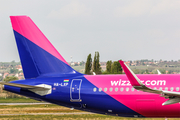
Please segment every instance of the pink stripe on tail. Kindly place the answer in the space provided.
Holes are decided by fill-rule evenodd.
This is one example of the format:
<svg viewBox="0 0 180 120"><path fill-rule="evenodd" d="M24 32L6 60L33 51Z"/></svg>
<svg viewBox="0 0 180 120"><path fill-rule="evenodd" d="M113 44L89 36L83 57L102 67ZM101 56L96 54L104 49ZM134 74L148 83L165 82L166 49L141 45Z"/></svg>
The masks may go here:
<svg viewBox="0 0 180 120"><path fill-rule="evenodd" d="M43 49L57 58L67 64L68 64L65 60L54 47L49 41L46 37L34 23L28 16L10 16L13 29L14 30L25 37L29 40ZM19 24L16 24L17 23Z"/></svg>

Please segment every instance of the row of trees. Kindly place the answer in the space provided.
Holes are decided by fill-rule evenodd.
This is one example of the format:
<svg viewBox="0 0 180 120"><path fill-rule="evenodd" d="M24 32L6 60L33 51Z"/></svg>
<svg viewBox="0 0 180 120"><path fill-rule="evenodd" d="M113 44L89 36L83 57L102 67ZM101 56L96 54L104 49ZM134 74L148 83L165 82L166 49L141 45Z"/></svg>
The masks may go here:
<svg viewBox="0 0 180 120"><path fill-rule="evenodd" d="M117 61L111 62L113 61L107 61L106 66L106 71L102 74L122 74L122 68L119 62Z"/></svg>
<svg viewBox="0 0 180 120"><path fill-rule="evenodd" d="M99 53L100 52L95 52L95 54L94 59L92 64L92 61L91 54L88 55L85 68L85 74L92 74L92 72L95 72L97 74L102 74L101 67L99 61L99 56L100 58Z"/></svg>
<svg viewBox="0 0 180 120"><path fill-rule="evenodd" d="M95 54L93 62L92 61L91 54L88 55L85 68L85 74L89 74L89 75L93 73L91 72L95 72L97 74L122 74L122 68L119 62L117 61L111 62L113 61L107 61L106 66L106 71L104 72L102 72L100 64L99 57L100 57L99 52L95 52Z"/></svg>

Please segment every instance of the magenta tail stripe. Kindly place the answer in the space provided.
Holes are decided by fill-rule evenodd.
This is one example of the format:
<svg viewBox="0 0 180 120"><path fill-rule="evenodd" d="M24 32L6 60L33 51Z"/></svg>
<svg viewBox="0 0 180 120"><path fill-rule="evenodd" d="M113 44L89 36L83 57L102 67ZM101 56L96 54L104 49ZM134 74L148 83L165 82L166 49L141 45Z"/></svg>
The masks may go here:
<svg viewBox="0 0 180 120"><path fill-rule="evenodd" d="M12 24L13 29L17 32L25 37L29 40L37 45L54 56L62 61L67 64L68 64L65 60L54 47L49 41L46 37L34 23L28 16L18 16L20 17L14 16L10 16ZM14 23L18 23L19 24L14 24Z"/></svg>

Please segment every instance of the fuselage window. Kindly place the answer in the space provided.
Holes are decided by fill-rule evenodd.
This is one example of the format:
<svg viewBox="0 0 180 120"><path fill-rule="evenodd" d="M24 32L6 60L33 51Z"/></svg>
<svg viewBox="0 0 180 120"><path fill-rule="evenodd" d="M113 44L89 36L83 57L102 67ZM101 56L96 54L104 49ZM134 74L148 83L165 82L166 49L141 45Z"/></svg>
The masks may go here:
<svg viewBox="0 0 180 120"><path fill-rule="evenodd" d="M174 88L172 87L170 89L172 92Z"/></svg>
<svg viewBox="0 0 180 120"><path fill-rule="evenodd" d="M115 89L116 93L118 90L117 86Z"/></svg>
<svg viewBox="0 0 180 120"><path fill-rule="evenodd" d="M107 88L104 88L105 93L107 90Z"/></svg>
<svg viewBox="0 0 180 120"><path fill-rule="evenodd" d="M179 91L179 87L176 87L176 91Z"/></svg>
<svg viewBox="0 0 180 120"><path fill-rule="evenodd" d="M160 87L159 90L162 90L162 87Z"/></svg>
<svg viewBox="0 0 180 120"><path fill-rule="evenodd" d="M99 92L103 91L102 90L102 88L99 88Z"/></svg>
<svg viewBox="0 0 180 120"><path fill-rule="evenodd" d="M126 91L129 91L129 87L128 88L127 86Z"/></svg>
<svg viewBox="0 0 180 120"><path fill-rule="evenodd" d="M131 91L132 91L136 90L132 87Z"/></svg>
<svg viewBox="0 0 180 120"><path fill-rule="evenodd" d="M168 91L168 87L165 87L165 91Z"/></svg>
<svg viewBox="0 0 180 120"><path fill-rule="evenodd" d="M97 90L97 88L94 88L93 91L96 92Z"/></svg>
<svg viewBox="0 0 180 120"><path fill-rule="evenodd" d="M124 88L122 86L120 90L123 91Z"/></svg>
<svg viewBox="0 0 180 120"><path fill-rule="evenodd" d="M110 90L111 93L113 89L113 88L108 89Z"/></svg>

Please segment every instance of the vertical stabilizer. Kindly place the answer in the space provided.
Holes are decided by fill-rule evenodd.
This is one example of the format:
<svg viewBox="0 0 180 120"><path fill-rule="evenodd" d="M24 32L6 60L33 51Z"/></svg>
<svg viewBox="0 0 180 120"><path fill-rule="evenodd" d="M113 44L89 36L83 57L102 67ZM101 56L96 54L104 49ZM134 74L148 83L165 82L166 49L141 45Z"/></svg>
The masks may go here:
<svg viewBox="0 0 180 120"><path fill-rule="evenodd" d="M22 65L25 78L35 78L41 76L55 75L60 74L58 75L71 74L80 74L69 66L67 62L65 60L54 47L40 30L31 19L27 16L10 16L11 21L16 41Z"/></svg>

